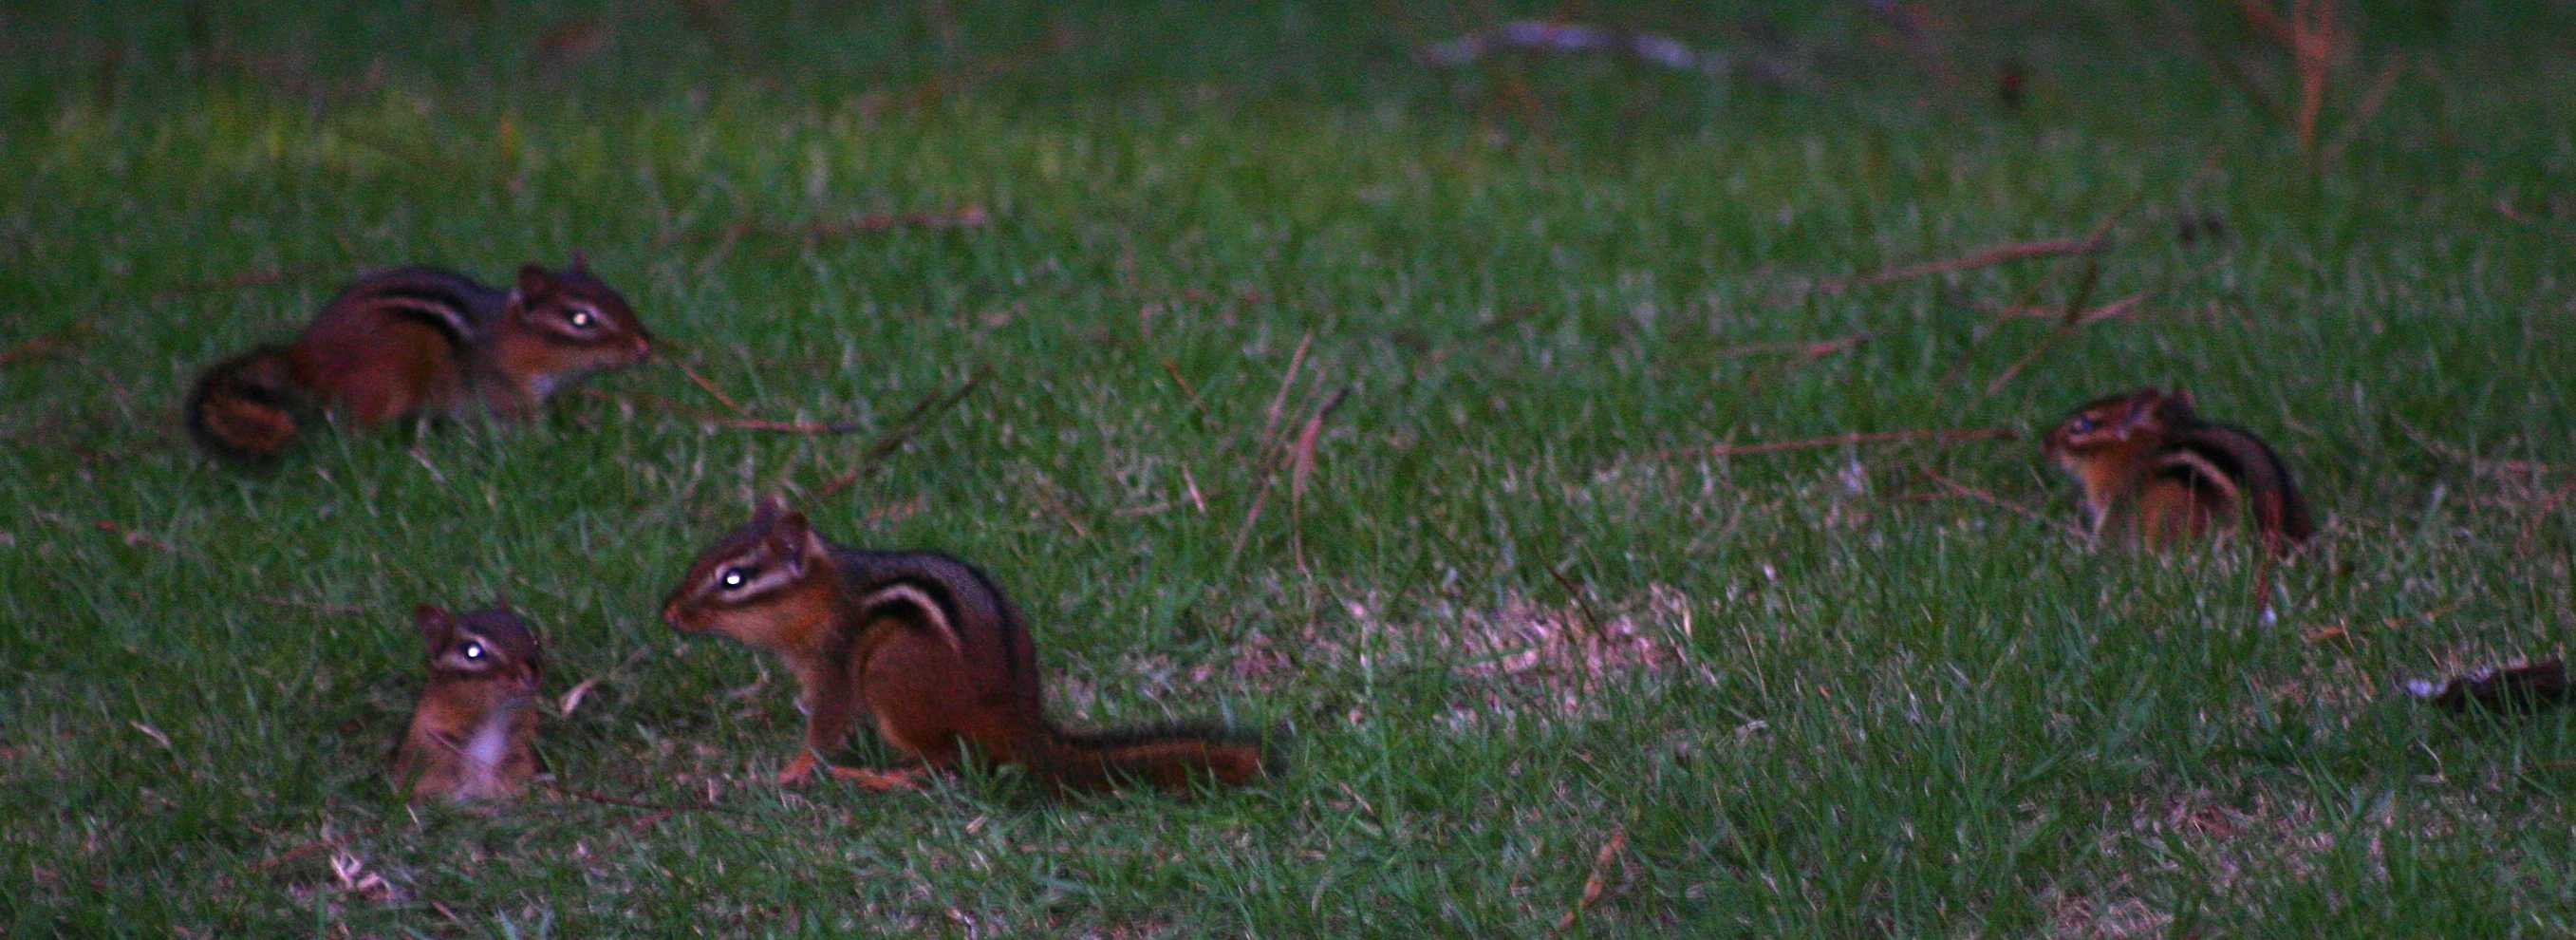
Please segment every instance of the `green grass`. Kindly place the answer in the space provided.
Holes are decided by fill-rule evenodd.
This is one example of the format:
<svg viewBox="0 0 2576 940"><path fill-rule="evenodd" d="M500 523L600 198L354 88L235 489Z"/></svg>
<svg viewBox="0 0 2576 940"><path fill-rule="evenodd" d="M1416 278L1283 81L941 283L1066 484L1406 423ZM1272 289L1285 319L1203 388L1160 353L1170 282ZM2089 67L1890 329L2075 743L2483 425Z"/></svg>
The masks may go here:
<svg viewBox="0 0 2576 940"><path fill-rule="evenodd" d="M2563 935L2576 931L2576 723L2447 716L2389 698L2395 680L2564 650L2570 614L2571 483L2576 135L2546 113L2576 93L2565 8L2410 2L2365 10L2360 70L2409 62L2384 110L2323 170L2171 38L2138 39L2152 5L1991 3L1945 27L1973 89L1941 92L1855 7L1775 24L1810 83L1788 91L1572 58L1426 71L1404 49L1507 11L1384 17L1391 6L992 8L950 25L928 12L737 8L711 33L662 4L591 4L585 13L415 2L204 9L35 3L0 13L0 350L0 398L0 935L1397 935L1547 935L1579 899L1611 834L1626 833L1578 935ZM792 493L841 541L948 549L991 568L1032 614L1055 709L1090 725L1212 715L1289 730L1290 773L1248 793L1049 802L1007 771L908 796L764 785L797 740L788 676L748 650L671 634L653 610L692 554L770 491ZM320 434L273 476L241 477L189 451L173 411L195 369L295 326L354 270L416 260L499 276L579 248L699 370L764 417L859 421L864 434L800 437L711 427L656 403L720 410L672 368L609 375L531 425ZM2148 382L2177 383L2285 452L2328 522L2321 548L2281 573L2279 622L2261 623L2242 551L2153 559L2092 551L2056 526L1948 492L1925 470L2072 523L2071 487L2039 463L2029 437L2083 398ZM420 676L410 605L472 603L504 591L551 642L550 696L598 682L540 741L559 787L693 809L669 814L548 792L493 818L403 807L382 769ZM2084 264L2043 260L1823 294L1805 284L2019 239L2078 236L2118 211L2091 301L2154 289L2140 313L2065 336L1988 394L2053 328L1988 306L2069 303ZM1729 459L1645 459L1657 451L1864 431L2016 427L2022 441L1836 447ZM781 226L973 204L990 225L827 238L687 238L752 217ZM1303 497L1264 485L1271 403L1308 336L1274 439L1342 388ZM1604 16L1718 46L1753 41L1748 8L1647 7ZM815 497L910 410L984 370L990 378L835 495ZM601 16L604 47L551 64L530 39L575 14ZM1988 62L2030 62L2031 106L2006 113L1980 93ZM1741 347L1868 333L1856 348L1812 359ZM2185 246L2172 236L2179 211L2217 212L2230 236ZM393 890L350 890L332 871L336 852ZM2213 15L2212 41L2254 57L2251 41ZM1063 26L1066 48L996 69Z"/></svg>

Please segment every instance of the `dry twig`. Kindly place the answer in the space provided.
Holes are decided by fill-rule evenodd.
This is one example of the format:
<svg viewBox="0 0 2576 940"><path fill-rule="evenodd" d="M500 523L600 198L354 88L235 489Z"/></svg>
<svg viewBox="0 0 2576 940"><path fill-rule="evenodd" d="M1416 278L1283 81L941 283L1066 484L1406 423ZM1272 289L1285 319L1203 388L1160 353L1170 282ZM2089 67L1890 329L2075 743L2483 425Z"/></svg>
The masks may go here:
<svg viewBox="0 0 2576 940"><path fill-rule="evenodd" d="M2009 428L1988 427L1984 428L1914 429L1880 432L1859 432L1795 440L1719 445L1661 451L1646 455L1643 460L1664 461L1695 458L1718 458L1744 456L1840 446L1928 440L1943 443L2018 438L2018 432Z"/></svg>

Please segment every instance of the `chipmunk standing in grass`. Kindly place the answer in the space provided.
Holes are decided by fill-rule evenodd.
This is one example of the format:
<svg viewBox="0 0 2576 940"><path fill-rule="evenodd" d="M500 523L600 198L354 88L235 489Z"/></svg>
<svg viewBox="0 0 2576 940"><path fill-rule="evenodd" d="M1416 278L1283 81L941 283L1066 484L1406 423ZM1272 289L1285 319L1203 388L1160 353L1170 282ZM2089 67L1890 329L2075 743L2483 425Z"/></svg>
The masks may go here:
<svg viewBox="0 0 2576 940"><path fill-rule="evenodd" d="M1036 778L1057 789L1102 789L1128 778L1175 790L1202 776L1227 784L1245 784L1270 771L1273 761L1260 745L1216 726L1182 726L1104 733L1062 730L1045 715L1031 636L1015 606L984 573L965 562L937 553L864 551L831 544L812 531L805 517L774 498L762 502L752 520L703 552L665 602L662 617L683 634L712 632L779 654L802 684L806 748L777 778L791 784L811 775L821 755L838 748L855 720L869 714L886 744L918 763L891 771L828 767L835 776L878 791L918 786L922 773L956 766L970 745L986 760L1024 765Z"/></svg>
<svg viewBox="0 0 2576 940"><path fill-rule="evenodd" d="M395 750L393 772L397 784L407 787L414 801L436 799L458 803L515 797L538 768L532 745L538 721L536 694L544 668L539 640L520 617L503 605L457 617L438 607L424 604L416 609L416 623L427 646L429 675L404 736Z"/></svg>
<svg viewBox="0 0 2576 940"><path fill-rule="evenodd" d="M2096 536L2113 535L2159 549L2234 526L2248 510L2268 550L2283 554L2303 544L2315 532L2308 507L2281 458L2259 439L2241 429L2201 420L2187 392L2145 388L2088 402L2047 434L2042 453L2081 481L2084 504Z"/></svg>
<svg viewBox="0 0 2576 940"><path fill-rule="evenodd" d="M265 463L281 454L316 410L335 411L368 426L416 415L516 417L534 411L548 395L585 373L639 363L650 355L652 339L621 295L588 273L578 254L569 268L555 272L527 264L511 289L492 287L455 273L418 266L372 273L351 284L326 306L292 344L262 346L207 369L184 404L186 426L202 447L219 456L244 463Z"/></svg>

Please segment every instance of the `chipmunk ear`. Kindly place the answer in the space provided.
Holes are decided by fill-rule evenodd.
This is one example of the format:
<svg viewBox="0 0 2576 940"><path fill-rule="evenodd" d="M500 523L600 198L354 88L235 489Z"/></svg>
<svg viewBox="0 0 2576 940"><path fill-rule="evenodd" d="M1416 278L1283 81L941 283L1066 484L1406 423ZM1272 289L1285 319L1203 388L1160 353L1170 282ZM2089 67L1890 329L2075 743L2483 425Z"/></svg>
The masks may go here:
<svg viewBox="0 0 2576 940"><path fill-rule="evenodd" d="M587 274L586 256L584 252L577 249L571 253L569 270L574 273Z"/></svg>
<svg viewBox="0 0 2576 940"><path fill-rule="evenodd" d="M434 649L442 643L455 629L455 620L449 612L433 604L423 603L415 607L415 624L425 643Z"/></svg>
<svg viewBox="0 0 2576 940"><path fill-rule="evenodd" d="M2186 411L2196 410L2196 401L2191 392L2184 388L2176 387L2166 391L2165 395L2168 400Z"/></svg>
<svg viewBox="0 0 2576 940"><path fill-rule="evenodd" d="M772 526L783 516L789 512L789 507L783 498L775 494L762 496L756 503L752 520L753 526L765 528Z"/></svg>
<svg viewBox="0 0 2576 940"><path fill-rule="evenodd" d="M524 264L519 270L516 285L518 294L522 297L534 296L546 293L554 286L554 276L536 263Z"/></svg>
<svg viewBox="0 0 2576 940"><path fill-rule="evenodd" d="M801 575L816 545L809 522L801 512L787 512L770 527L769 546L772 555L794 576Z"/></svg>

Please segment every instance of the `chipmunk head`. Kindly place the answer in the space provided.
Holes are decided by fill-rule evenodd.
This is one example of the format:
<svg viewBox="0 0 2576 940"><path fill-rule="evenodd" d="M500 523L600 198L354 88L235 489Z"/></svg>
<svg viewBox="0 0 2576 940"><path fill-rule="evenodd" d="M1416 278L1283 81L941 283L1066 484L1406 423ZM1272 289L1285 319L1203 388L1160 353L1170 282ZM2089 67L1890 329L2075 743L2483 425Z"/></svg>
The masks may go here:
<svg viewBox="0 0 2576 940"><path fill-rule="evenodd" d="M544 373L576 373L640 363L651 355L652 338L621 294L588 273L585 259L576 252L569 267L555 272L534 264L523 265L508 299L506 315L512 324L541 339L545 352Z"/></svg>
<svg viewBox="0 0 2576 940"><path fill-rule="evenodd" d="M492 608L457 616L436 605L422 604L415 609L415 621L427 646L428 668L433 683L493 682L512 694L533 694L543 674L542 646L529 626L505 605L496 603Z"/></svg>
<svg viewBox="0 0 2576 940"><path fill-rule="evenodd" d="M2152 448L2165 440L2172 431L2194 420L2193 401L2188 391L2147 388L2089 401L2049 432L2042 442L2043 454L2063 468L2076 471L2084 461L2134 449Z"/></svg>
<svg viewBox="0 0 2576 940"><path fill-rule="evenodd" d="M812 629L833 616L838 580L828 548L801 513L790 510L775 496L762 500L752 519L702 552L664 602L663 620L682 633L716 632L747 644L769 647L792 646L815 634Z"/></svg>

